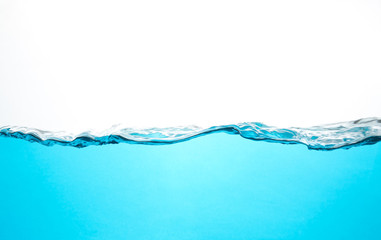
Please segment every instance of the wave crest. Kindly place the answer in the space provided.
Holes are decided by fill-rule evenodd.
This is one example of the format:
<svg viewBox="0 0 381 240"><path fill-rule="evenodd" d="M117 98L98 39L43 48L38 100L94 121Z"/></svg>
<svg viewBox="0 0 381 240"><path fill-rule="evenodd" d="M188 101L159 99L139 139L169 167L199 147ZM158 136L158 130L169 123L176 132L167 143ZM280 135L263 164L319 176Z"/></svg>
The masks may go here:
<svg viewBox="0 0 381 240"><path fill-rule="evenodd" d="M305 144L309 149L320 150L330 150L342 148L347 149L354 146L373 144L381 141L381 119L375 118L365 118L360 120L329 124L307 128L280 128L269 126L256 122L248 122L236 124L215 126L208 128L202 128L195 126L163 128L136 129L132 128L124 128L120 126L114 126L106 131L100 132L89 131L78 134L71 134L64 132L51 132L32 128L12 126L8 126L0 127L0 136L23 139L32 142L36 142L48 146L56 145L71 146L80 148L92 145L98 145L113 144L125 142L129 143L158 145L163 144L172 144L192 139L196 137L217 132L223 132L231 134L237 134L247 139L281 143L286 144Z"/></svg>

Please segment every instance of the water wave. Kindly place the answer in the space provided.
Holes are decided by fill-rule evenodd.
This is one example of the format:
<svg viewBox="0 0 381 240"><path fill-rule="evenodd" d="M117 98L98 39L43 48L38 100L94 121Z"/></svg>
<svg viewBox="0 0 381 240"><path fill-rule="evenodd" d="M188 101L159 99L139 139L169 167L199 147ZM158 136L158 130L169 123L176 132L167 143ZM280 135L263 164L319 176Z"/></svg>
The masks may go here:
<svg viewBox="0 0 381 240"><path fill-rule="evenodd" d="M342 148L347 149L354 146L373 144L381 141L381 119L375 118L365 118L354 121L343 122L305 128L279 128L270 126L257 122L247 122L236 124L215 126L207 128L202 128L195 126L163 128L138 129L115 126L105 131L101 132L89 131L78 134L71 134L64 132L54 132L25 127L9 126L0 127L0 136L23 139L32 142L36 142L48 146L56 145L71 146L80 148L95 145L115 144L125 142L129 143L158 145L163 144L172 144L192 139L204 135L220 132L239 135L247 139L261 141L276 142L284 144L305 144L309 149L320 150L330 150Z"/></svg>

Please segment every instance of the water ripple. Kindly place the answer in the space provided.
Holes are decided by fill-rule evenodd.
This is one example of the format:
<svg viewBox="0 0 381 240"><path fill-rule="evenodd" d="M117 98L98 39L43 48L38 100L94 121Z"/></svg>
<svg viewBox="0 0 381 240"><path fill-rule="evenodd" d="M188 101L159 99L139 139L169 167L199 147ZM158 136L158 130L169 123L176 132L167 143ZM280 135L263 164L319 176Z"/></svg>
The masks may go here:
<svg viewBox="0 0 381 240"><path fill-rule="evenodd" d="M125 128L119 125L102 132L88 131L78 134L72 134L64 132L54 132L25 127L9 126L0 127L0 136L22 139L32 142L37 142L47 146L58 145L78 147L78 148L96 145L115 144L125 142L139 144L150 144L154 145L165 144L172 144L192 139L200 136L219 132L223 132L231 134L237 134L247 139L260 141L276 142L284 144L305 144L309 149L320 150L330 150L342 148L347 149L354 146L373 144L381 141L381 119L375 118L366 118L357 120L304 128L279 128L270 126L257 122L247 122L236 124L215 126L207 128L202 128L195 126L163 128L136 129L132 128Z"/></svg>

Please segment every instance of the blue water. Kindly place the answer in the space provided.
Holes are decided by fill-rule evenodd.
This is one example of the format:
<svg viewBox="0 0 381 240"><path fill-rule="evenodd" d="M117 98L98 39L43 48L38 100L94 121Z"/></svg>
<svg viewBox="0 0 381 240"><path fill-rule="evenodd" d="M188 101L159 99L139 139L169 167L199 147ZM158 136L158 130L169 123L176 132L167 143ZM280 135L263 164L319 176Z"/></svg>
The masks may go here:
<svg viewBox="0 0 381 240"><path fill-rule="evenodd" d="M304 145L291 145L248 140L237 135L214 133L184 142L168 145L151 145L119 144L79 148L55 145L50 147L14 138L0 137L0 240L13 239L167 239L323 239L381 239L381 143L327 151L310 150Z"/></svg>

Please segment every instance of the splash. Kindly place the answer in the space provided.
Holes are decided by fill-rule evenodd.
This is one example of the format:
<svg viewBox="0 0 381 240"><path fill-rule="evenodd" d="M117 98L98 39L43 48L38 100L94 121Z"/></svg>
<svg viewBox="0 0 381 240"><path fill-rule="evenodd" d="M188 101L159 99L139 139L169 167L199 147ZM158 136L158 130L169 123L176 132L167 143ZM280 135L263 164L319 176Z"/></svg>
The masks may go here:
<svg viewBox="0 0 381 240"><path fill-rule="evenodd" d="M150 145L171 144L185 141L205 135L220 132L239 135L244 138L259 141L275 142L285 144L303 144L310 149L317 150L332 150L342 148L346 149L356 146L374 144L381 141L381 119L375 118L365 118L360 120L329 124L307 128L300 128L296 127L288 128L279 128L270 126L257 122L247 122L236 124L215 126L207 128L203 128L195 126L181 127L140 129L128 128L124 128L121 126L115 126L103 132L88 131L78 134L71 134L64 132L51 132L32 128L12 126L8 126L0 127L0 136L22 139L32 142L36 142L48 146L56 145L71 146L79 148L95 145L115 144L120 143L145 144Z"/></svg>

